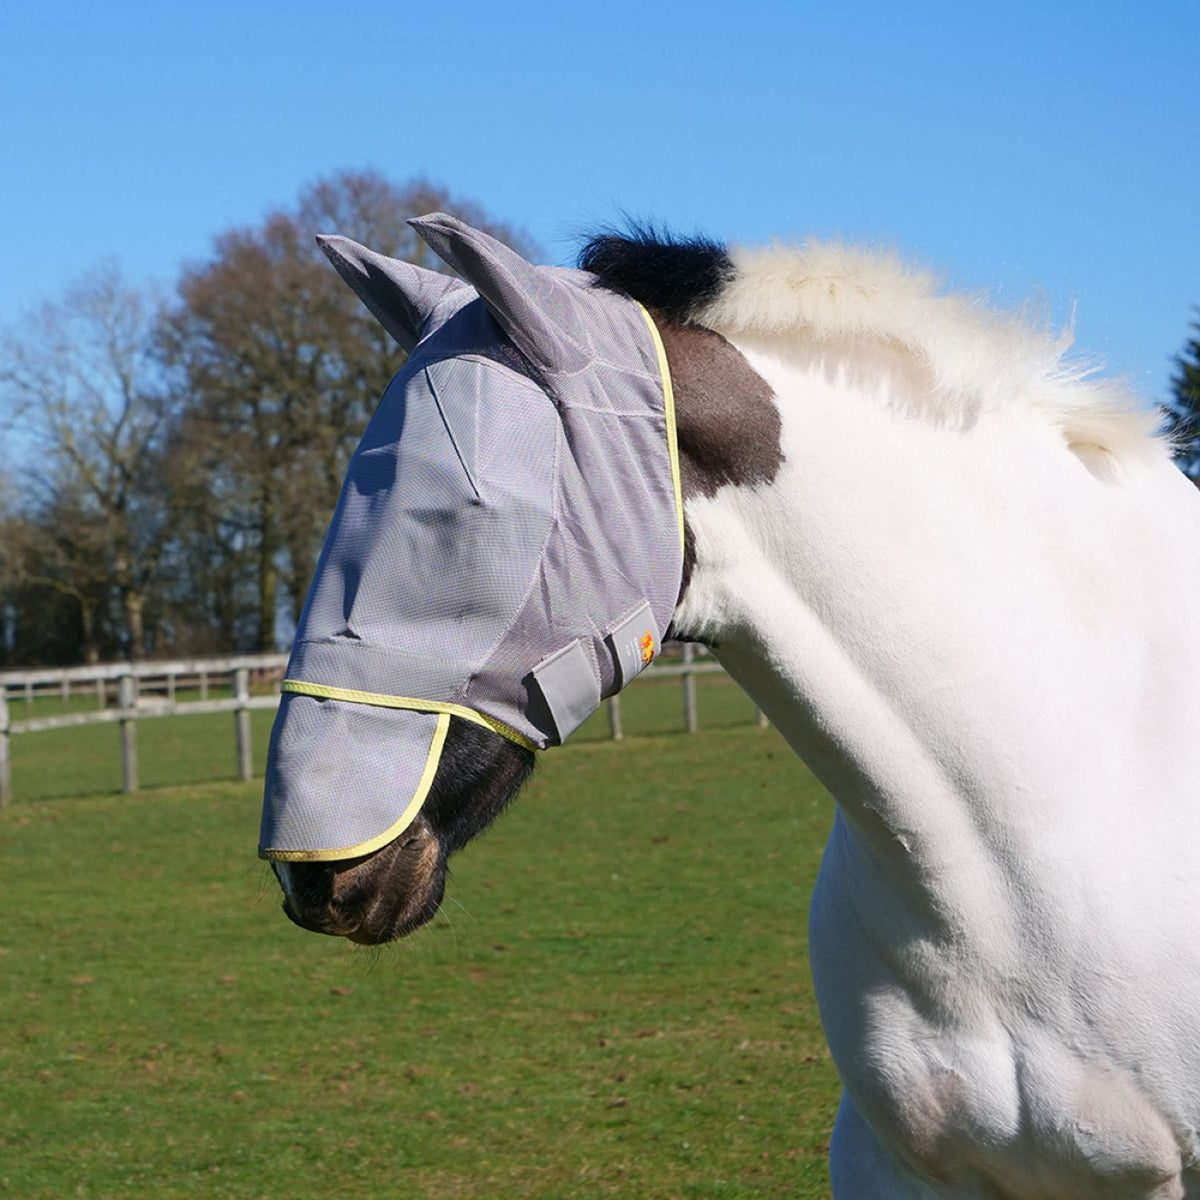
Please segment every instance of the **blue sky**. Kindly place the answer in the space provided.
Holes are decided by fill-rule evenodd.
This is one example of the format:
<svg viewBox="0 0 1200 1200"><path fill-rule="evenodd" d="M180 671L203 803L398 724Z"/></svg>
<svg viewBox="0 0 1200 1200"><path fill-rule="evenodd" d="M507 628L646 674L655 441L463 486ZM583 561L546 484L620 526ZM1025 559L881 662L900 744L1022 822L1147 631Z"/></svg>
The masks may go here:
<svg viewBox="0 0 1200 1200"><path fill-rule="evenodd" d="M528 230L557 262L571 259L579 233L627 211L737 241L835 235L894 246L962 286L987 289L1006 304L1039 293L1060 320L1077 305L1077 346L1128 377L1146 399L1160 399L1200 294L1200 88L1200 5L1193 3L908 4L658 3L452 4L76 3L8 4L0 16L0 214L7 241L0 281L0 325L59 289L96 260L114 256L132 278L170 284L181 261L204 257L215 233L291 201L304 181L342 167L374 166L399 180L421 173Z"/></svg>

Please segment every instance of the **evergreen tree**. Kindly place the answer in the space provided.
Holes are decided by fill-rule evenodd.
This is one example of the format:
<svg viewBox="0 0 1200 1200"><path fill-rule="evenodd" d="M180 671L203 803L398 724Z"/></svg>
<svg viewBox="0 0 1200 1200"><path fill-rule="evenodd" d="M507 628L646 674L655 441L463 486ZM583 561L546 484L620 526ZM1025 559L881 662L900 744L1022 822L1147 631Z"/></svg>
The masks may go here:
<svg viewBox="0 0 1200 1200"><path fill-rule="evenodd" d="M1171 396L1167 404L1167 429L1176 446L1175 457L1181 468L1188 476L1200 485L1200 320L1192 323L1193 334L1175 360L1177 370L1171 381Z"/></svg>

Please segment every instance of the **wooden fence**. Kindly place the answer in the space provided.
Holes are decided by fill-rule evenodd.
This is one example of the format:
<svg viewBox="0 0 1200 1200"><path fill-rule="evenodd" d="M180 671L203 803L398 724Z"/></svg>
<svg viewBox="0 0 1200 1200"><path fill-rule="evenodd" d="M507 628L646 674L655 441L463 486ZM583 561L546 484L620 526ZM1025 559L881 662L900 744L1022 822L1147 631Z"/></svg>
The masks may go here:
<svg viewBox="0 0 1200 1200"><path fill-rule="evenodd" d="M12 801L10 743L14 735L105 723L119 724L123 791L130 794L138 789L137 723L144 719L223 712L233 713L235 758L238 779L249 780L253 775L250 710L277 708L280 699L278 687L287 661L287 654L262 654L218 658L129 663L0 672L0 808ZM641 678L681 678L684 727L688 733L696 733L699 727L695 678L702 674L722 674L724 669L701 648L682 643L649 668ZM82 695L95 700L95 707L48 716L32 716L37 698L57 697L64 708ZM623 738L620 694L606 701L611 739ZM10 704L24 704L25 719L12 720ZM212 689L230 689L229 697L210 698ZM252 677L256 689L270 687L268 694L251 694ZM198 699L182 700L180 692L197 692ZM766 717L757 710L758 725L766 726Z"/></svg>

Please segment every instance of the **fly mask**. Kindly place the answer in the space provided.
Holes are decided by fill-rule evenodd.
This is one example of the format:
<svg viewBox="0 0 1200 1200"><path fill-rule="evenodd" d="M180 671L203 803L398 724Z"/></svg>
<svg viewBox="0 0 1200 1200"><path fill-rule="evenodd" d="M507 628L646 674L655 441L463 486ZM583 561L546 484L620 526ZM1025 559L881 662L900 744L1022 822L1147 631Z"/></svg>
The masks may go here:
<svg viewBox="0 0 1200 1200"><path fill-rule="evenodd" d="M339 273L411 357L390 384L354 453L298 626L269 749L259 855L275 860L338 860L368 854L398 836L416 818L436 773L451 714L482 725L531 750L558 744L651 661L671 620L682 578L683 521L671 386L663 347L650 315L636 302L601 288L584 272L533 266L498 241L445 214L433 214L410 223L465 282L376 254L342 237L318 239Z"/></svg>

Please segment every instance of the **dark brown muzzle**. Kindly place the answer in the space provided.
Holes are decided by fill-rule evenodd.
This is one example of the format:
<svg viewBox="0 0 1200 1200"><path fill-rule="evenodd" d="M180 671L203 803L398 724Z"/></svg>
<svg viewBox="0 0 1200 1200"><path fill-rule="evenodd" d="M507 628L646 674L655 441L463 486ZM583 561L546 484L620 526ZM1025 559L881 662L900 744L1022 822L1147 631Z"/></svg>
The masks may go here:
<svg viewBox="0 0 1200 1200"><path fill-rule="evenodd" d="M332 862L272 862L285 896L284 911L290 919L305 929L372 944L395 940L433 918L445 892L446 860L497 817L528 777L534 766L533 753L484 728L452 716L439 767L422 810L407 829L389 844L369 855Z"/></svg>
<svg viewBox="0 0 1200 1200"><path fill-rule="evenodd" d="M445 862L437 839L420 816L400 837L369 856L332 862L273 863L285 895L284 911L291 920L305 929L375 945L398 938L429 920L436 912L444 890Z"/></svg>

